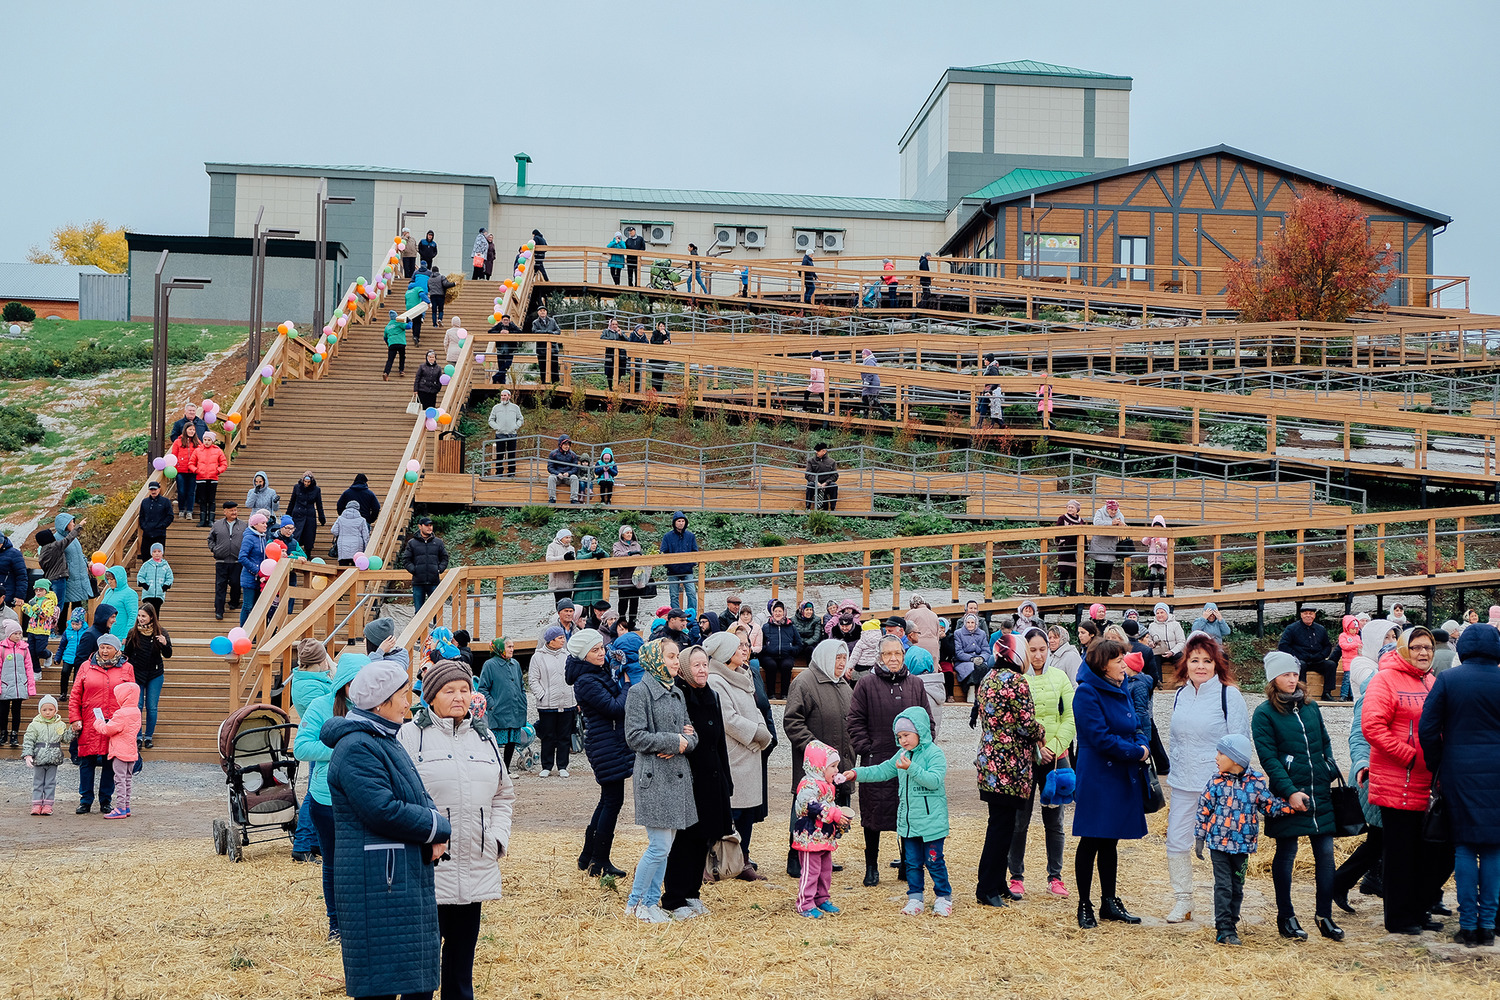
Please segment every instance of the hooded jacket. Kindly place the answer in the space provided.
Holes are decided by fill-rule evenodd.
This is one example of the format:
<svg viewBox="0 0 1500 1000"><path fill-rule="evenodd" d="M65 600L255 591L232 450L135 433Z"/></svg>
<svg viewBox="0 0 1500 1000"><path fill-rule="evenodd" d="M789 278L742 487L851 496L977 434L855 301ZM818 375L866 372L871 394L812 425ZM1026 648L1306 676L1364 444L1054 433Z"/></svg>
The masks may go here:
<svg viewBox="0 0 1500 1000"><path fill-rule="evenodd" d="M101 591L100 598L101 603L110 605L119 613L114 624L109 630L123 641L129 630L134 626L138 614L140 601L139 596L129 587L126 572L123 566L114 566L109 568L108 573L114 582L114 587Z"/></svg>
<svg viewBox="0 0 1500 1000"><path fill-rule="evenodd" d="M1198 803L1195 837L1204 840L1212 850L1235 854L1254 854L1258 848L1258 813L1264 813L1269 818L1294 814L1291 805L1271 792L1265 776L1253 770L1247 769L1238 774L1219 772L1210 780Z"/></svg>
<svg viewBox="0 0 1500 1000"><path fill-rule="evenodd" d="M8 637L0 640L0 701L20 700L36 696L35 670L26 634L18 629Z"/></svg>
<svg viewBox="0 0 1500 1000"><path fill-rule="evenodd" d="M141 596L164 600L167 590L173 586L174 578L170 563L164 558L159 561L152 558L142 563L137 572L137 584L141 589ZM131 624L135 621L132 617Z"/></svg>
<svg viewBox="0 0 1500 1000"><path fill-rule="evenodd" d="M1202 612L1193 622L1191 632L1202 632L1216 639L1221 643L1228 639L1232 630L1231 626L1221 615L1214 621L1209 621L1207 616L1210 611L1218 611L1217 605L1211 602L1205 604Z"/></svg>
<svg viewBox="0 0 1500 1000"><path fill-rule="evenodd" d="M826 744L815 740L806 746L801 757L804 776L795 787L792 828L792 847L803 852L831 852L836 849L838 839L849 829L851 818L835 802L836 786L823 777L823 769L830 764L843 764L843 757Z"/></svg>
<svg viewBox="0 0 1500 1000"><path fill-rule="evenodd" d="M512 779L504 764L501 749L489 733L478 730L469 716L459 720L435 717L425 703L415 707L412 720L403 724L396 737L411 759L436 809L446 818L451 828L447 858L435 868L435 891L438 905L463 905L502 898L499 859L505 856L510 836L515 795Z"/></svg>
<svg viewBox="0 0 1500 1000"><path fill-rule="evenodd" d="M1431 673L1420 670L1404 656L1404 632L1396 649L1381 658L1378 671L1367 687L1361 711L1361 728L1370 745L1370 800L1374 805L1422 812L1427 808L1431 779L1418 734L1418 726L1426 698L1435 683Z"/></svg>
<svg viewBox="0 0 1500 1000"><path fill-rule="evenodd" d="M247 588L260 588L259 576L260 566L265 558L265 547L268 540L265 534L247 526L242 537L238 558L241 569L240 578L241 586Z"/></svg>
<svg viewBox="0 0 1500 1000"><path fill-rule="evenodd" d="M1345 615L1342 620L1338 644L1341 652L1340 661L1340 667L1347 673L1351 668L1354 658L1359 655L1362 648L1362 643L1358 618L1353 615Z"/></svg>
<svg viewBox="0 0 1500 1000"><path fill-rule="evenodd" d="M1082 664L1082 657L1076 648L1070 643L1065 640L1054 650L1049 650L1046 665L1048 669L1056 669L1063 673L1068 679L1072 687L1076 689L1078 673Z"/></svg>
<svg viewBox="0 0 1500 1000"><path fill-rule="evenodd" d="M66 556L66 549L70 538L66 535L60 539L53 530L44 528L36 532L35 539L38 545L38 557L40 569L45 577L54 583L56 594L60 601L65 601L65 581L70 577Z"/></svg>
<svg viewBox="0 0 1500 1000"><path fill-rule="evenodd" d="M849 717L850 742L859 763L870 765L891 759L899 748L891 728L897 716L908 709L917 708L929 716L926 732L930 733L930 704L925 686L919 677L913 676L903 667L896 673L888 672L884 666L878 665L858 681L852 694ZM860 820L863 826L878 830L897 830L898 786L893 782L864 779L858 788Z"/></svg>
<svg viewBox="0 0 1500 1000"><path fill-rule="evenodd" d="M697 732L683 736L689 720L684 693L675 685L667 686L648 675L640 684L631 685L626 697L625 714L625 737L627 745L635 752L633 787L636 823L654 829L685 830L698 822L692 775L685 753L699 745Z"/></svg>
<svg viewBox="0 0 1500 1000"><path fill-rule="evenodd" d="M330 532L336 540L337 559L351 559L357 554L365 550L370 538L370 526L363 515L363 507L360 502L351 500L343 509L330 528Z"/></svg>
<svg viewBox="0 0 1500 1000"><path fill-rule="evenodd" d="M1465 629L1458 641L1459 665L1440 674L1425 701L1419 725L1419 737L1427 765L1437 774L1450 809L1453 841L1467 845L1500 843L1500 632L1486 625L1475 625Z"/></svg>
<svg viewBox="0 0 1500 1000"><path fill-rule="evenodd" d="M1252 722L1254 744L1272 793L1284 800L1298 791L1307 793L1310 799L1307 811L1267 818L1266 831L1270 837L1305 836L1333 833L1335 828L1331 794L1331 783L1340 772L1334 760L1330 737L1316 701L1305 699L1292 711L1279 712L1268 699L1256 709Z"/></svg>
<svg viewBox="0 0 1500 1000"><path fill-rule="evenodd" d="M791 657L802 651L803 645L799 631L793 622L788 619L778 623L769 619L761 625L763 655L776 658L786 658Z"/></svg>
<svg viewBox="0 0 1500 1000"><path fill-rule="evenodd" d="M855 758L849 732L849 712L854 689L846 679L837 679L835 671L837 655L847 655L847 644L835 639L825 639L812 650L810 668L800 672L788 687L783 717L783 727L792 749L792 788L797 790L804 776L804 751L814 741L820 741L833 749L846 765L855 763Z"/></svg>
<svg viewBox="0 0 1500 1000"><path fill-rule="evenodd" d="M931 739L931 716L926 708L908 708L896 717L909 721L917 732L918 745L910 751L899 749L882 763L855 768L856 779L862 782L888 782L894 779L898 796L898 805L895 828L898 835L929 841L945 838L949 832L948 808L945 784L947 764L945 753ZM911 765L904 770L895 766L899 755L908 756ZM890 738L895 741L894 719Z"/></svg>
<svg viewBox="0 0 1500 1000"><path fill-rule="evenodd" d="M444 359L447 364L456 364L463 354L468 332L464 328L450 325L444 333ZM435 276L432 283L436 286L445 284L452 285L440 276Z"/></svg>
<svg viewBox="0 0 1500 1000"><path fill-rule="evenodd" d="M607 645L609 660L617 670L625 674L631 684L639 683L644 671L639 663L639 652L645 642L637 632L626 632ZM684 636L679 644L683 649L692 644Z"/></svg>
<svg viewBox="0 0 1500 1000"><path fill-rule="evenodd" d="M682 511L674 511L672 515L672 528L664 535L660 544L661 554L692 553L700 551L693 531L687 530L687 517ZM688 576L694 571L695 563L667 564L665 568L668 575L675 576ZM676 525L679 520L683 520L683 528L679 530Z"/></svg>
<svg viewBox="0 0 1500 1000"><path fill-rule="evenodd" d="M105 710L106 721L101 724L96 722L96 728L108 738L108 757L113 760L134 761L138 759L137 735L142 731L142 714L138 706L140 688L132 679L117 684L113 690L116 707L112 712Z"/></svg>
<svg viewBox="0 0 1500 1000"><path fill-rule="evenodd" d="M567 451L562 450L560 443L558 447L549 452L547 460L547 474L565 478L571 476L583 476L585 472L579 454L570 447Z"/></svg>
<svg viewBox="0 0 1500 1000"><path fill-rule="evenodd" d="M15 599L25 600L30 598L30 583L25 559L21 552L4 533L0 533L0 604L8 605Z"/></svg>
<svg viewBox="0 0 1500 1000"><path fill-rule="evenodd" d="M572 545L555 536L547 545L544 556L546 562L572 562L576 560L576 553ZM576 574L571 570L553 572L549 574L549 589L556 591L568 591L573 589Z"/></svg>
<svg viewBox="0 0 1500 1000"><path fill-rule="evenodd" d="M100 664L96 653L80 666L69 695L68 706L68 723L81 722L82 727L77 735L79 756L105 755L110 749L110 736L98 727L93 709L99 708L107 718L114 713L118 700L115 692L122 683L133 682L133 670L122 653L115 663L108 665Z"/></svg>
<svg viewBox="0 0 1500 1000"><path fill-rule="evenodd" d="M993 662L988 633L980 626L977 616L967 614L960 625L953 633L955 657L955 673L961 680L971 676L975 669L974 660L981 661L978 667L980 671Z"/></svg>
<svg viewBox="0 0 1500 1000"><path fill-rule="evenodd" d="M196 436L190 440L185 434L174 439L169 452L178 459L175 467L179 475L185 473L197 476L197 458L202 446L202 436Z"/></svg>
<svg viewBox="0 0 1500 1000"><path fill-rule="evenodd" d="M252 479L252 488L247 491L245 504L251 513L262 509L267 510L274 515L280 513L279 505L280 499L276 491L272 488L264 471L256 471L255 476L265 481L265 486L255 486Z"/></svg>
<svg viewBox="0 0 1500 1000"><path fill-rule="evenodd" d="M756 703L754 678L748 667L736 669L711 657L709 665L709 687L718 695L727 739L726 743L734 788L730 806L735 809L753 808L765 805L762 780L762 752L771 744L772 735Z"/></svg>
<svg viewBox="0 0 1500 1000"><path fill-rule="evenodd" d="M68 582L65 595L59 594L59 600L66 602L78 602L90 600L93 596L93 588L89 572L88 563L78 539L79 532L71 527L74 521L73 514L59 513L54 519L54 532L59 542L65 537L70 538L65 547L65 559L68 570Z"/></svg>
<svg viewBox="0 0 1500 1000"><path fill-rule="evenodd" d="M539 642L528 664L528 687L539 711L574 710L578 703L573 689L566 679L566 664L568 655L565 647L554 650Z"/></svg>
<svg viewBox="0 0 1500 1000"><path fill-rule="evenodd" d="M1008 667L988 671L976 690L977 714L980 726L980 740L975 762L981 799L1003 794L1025 799L1031 798L1034 777L1033 751L1046 737L1045 727L1037 718L1036 702L1027 679ZM1058 708L1054 702L1051 709L1055 715ZM1071 707L1069 718L1071 732Z"/></svg>
<svg viewBox="0 0 1500 1000"><path fill-rule="evenodd" d="M585 724L584 750L596 780L601 783L632 777L635 756L626 745L624 727L626 694L631 686L628 677L617 675L605 665L596 665L569 654L564 676L573 687Z"/></svg>
<svg viewBox="0 0 1500 1000"><path fill-rule="evenodd" d="M73 651L74 655L73 664L81 664L87 662L97 651L98 637L110 631L108 624L109 619L116 611L113 606L101 601L95 608L91 627L83 631L76 640L77 644Z"/></svg>
<svg viewBox="0 0 1500 1000"><path fill-rule="evenodd" d="M346 652L338 657L334 673L325 693L314 698L302 713L293 745L294 757L310 764L308 790L314 801L325 806L331 806L332 802L328 785L327 762L332 758L332 748L323 743L320 737L322 725L334 717L334 701L336 693L347 687L359 670L370 661L370 657L363 654Z"/></svg>
<svg viewBox="0 0 1500 1000"><path fill-rule="evenodd" d="M1154 617L1146 625L1145 632L1154 643L1153 652L1157 657L1177 656L1182 653L1186 643L1186 638L1181 624L1168 611L1168 619L1165 623L1156 621Z"/></svg>
<svg viewBox="0 0 1500 1000"><path fill-rule="evenodd" d="M369 487L367 476L362 473L355 476L352 484L340 496L336 506L336 513L341 514L351 502L359 502L361 515L368 524L373 526L377 519L382 505Z"/></svg>
<svg viewBox="0 0 1500 1000"><path fill-rule="evenodd" d="M59 712L50 722L39 714L27 725L22 744L22 758L31 757L35 767L59 766L67 757L68 727Z"/></svg>

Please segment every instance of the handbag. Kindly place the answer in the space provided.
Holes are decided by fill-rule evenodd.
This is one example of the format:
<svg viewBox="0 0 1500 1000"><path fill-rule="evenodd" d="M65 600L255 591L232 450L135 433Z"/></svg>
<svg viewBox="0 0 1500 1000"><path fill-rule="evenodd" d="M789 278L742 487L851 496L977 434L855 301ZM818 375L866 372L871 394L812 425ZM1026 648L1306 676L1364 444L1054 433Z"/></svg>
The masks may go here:
<svg viewBox="0 0 1500 1000"><path fill-rule="evenodd" d="M406 408L406 414L414 416L418 415L423 412L418 400L414 393Z"/></svg>
<svg viewBox="0 0 1500 1000"><path fill-rule="evenodd" d="M1338 775L1336 783L1330 787L1330 796L1333 809L1335 825L1334 835L1338 837L1351 837L1360 835L1366 831L1367 825L1357 789L1349 786L1345 783L1342 775Z"/></svg>
<svg viewBox="0 0 1500 1000"><path fill-rule="evenodd" d="M644 588L650 583L652 572L652 567L648 566L644 566L635 568L631 576L631 586L638 590Z"/></svg>
<svg viewBox="0 0 1500 1000"><path fill-rule="evenodd" d="M1451 838L1451 817L1450 810L1438 781L1434 778L1429 795L1429 802L1424 815L1422 833L1424 840L1435 843L1448 843Z"/></svg>
<svg viewBox="0 0 1500 1000"><path fill-rule="evenodd" d="M734 832L710 845L706 859L704 873L704 882L714 882L734 879L745 869L746 861L739 834Z"/></svg>
<svg viewBox="0 0 1500 1000"><path fill-rule="evenodd" d="M472 263L475 268L484 268L487 258L485 254L475 253L472 259Z"/></svg>
<svg viewBox="0 0 1500 1000"><path fill-rule="evenodd" d="M1147 815L1160 811L1166 804L1165 797L1158 778L1156 770L1153 764L1147 761L1144 766L1144 810Z"/></svg>

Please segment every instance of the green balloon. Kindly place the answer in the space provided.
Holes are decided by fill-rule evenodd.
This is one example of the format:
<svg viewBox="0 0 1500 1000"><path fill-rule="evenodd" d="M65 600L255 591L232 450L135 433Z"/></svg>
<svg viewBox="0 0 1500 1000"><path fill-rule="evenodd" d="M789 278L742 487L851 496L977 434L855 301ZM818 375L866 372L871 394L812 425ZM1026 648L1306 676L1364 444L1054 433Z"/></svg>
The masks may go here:
<svg viewBox="0 0 1500 1000"><path fill-rule="evenodd" d="M455 372L455 367L452 363L444 366L443 373L450 376L452 376Z"/></svg>
<svg viewBox="0 0 1500 1000"><path fill-rule="evenodd" d="M377 556L368 556L368 568L371 570L380 570L383 566L383 560Z"/></svg>

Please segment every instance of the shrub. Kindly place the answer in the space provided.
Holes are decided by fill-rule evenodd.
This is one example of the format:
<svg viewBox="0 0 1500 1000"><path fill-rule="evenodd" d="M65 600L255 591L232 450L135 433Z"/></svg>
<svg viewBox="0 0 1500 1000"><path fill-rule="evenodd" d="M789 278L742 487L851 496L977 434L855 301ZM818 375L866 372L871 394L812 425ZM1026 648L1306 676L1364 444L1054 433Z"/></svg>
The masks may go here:
<svg viewBox="0 0 1500 1000"><path fill-rule="evenodd" d="M486 548L496 545L499 540L499 535L493 530L484 526L478 526L472 531L469 537L470 544L477 548Z"/></svg>
<svg viewBox="0 0 1500 1000"><path fill-rule="evenodd" d="M759 547L779 547L786 545L786 539L777 534L769 532L764 532L760 535L759 542Z"/></svg>
<svg viewBox="0 0 1500 1000"><path fill-rule="evenodd" d="M64 378L88 377L102 372L125 368L145 368L151 365L152 350L149 344L130 346L104 345L97 341L89 341L67 351L45 346L26 346L0 351L0 378L15 379L59 377ZM168 357L171 362L198 362L207 355L199 345L169 345Z"/></svg>
<svg viewBox="0 0 1500 1000"><path fill-rule="evenodd" d="M15 451L42 442L45 432L36 415L20 406L0 406L0 451Z"/></svg>
<svg viewBox="0 0 1500 1000"><path fill-rule="evenodd" d="M35 311L21 302L7 302L3 309L3 320L8 323L27 323L34 322L36 318Z"/></svg>
<svg viewBox="0 0 1500 1000"><path fill-rule="evenodd" d="M952 533L955 529L954 521L940 514L932 513L903 513L895 519L896 534L903 536L912 536L931 535Z"/></svg>
<svg viewBox="0 0 1500 1000"><path fill-rule="evenodd" d="M86 487L76 486L69 490L64 499L63 506L70 507L81 505L89 502L91 495L90 491Z"/></svg>
<svg viewBox="0 0 1500 1000"><path fill-rule="evenodd" d="M816 536L828 536L838 532L838 519L833 515L824 511L813 511L808 514L806 521L806 528L809 534Z"/></svg>
<svg viewBox="0 0 1500 1000"><path fill-rule="evenodd" d="M519 508L517 514L522 524L529 527L537 528L545 526L550 522L552 515L552 509L545 505L529 505Z"/></svg>
<svg viewBox="0 0 1500 1000"><path fill-rule="evenodd" d="M134 484L115 493L99 503L91 496L90 501L97 504L79 519L86 521L80 541L85 552L91 552L100 547L133 501L139 489L140 484Z"/></svg>
<svg viewBox="0 0 1500 1000"><path fill-rule="evenodd" d="M1347 578L1347 572L1345 567L1333 567L1330 573L1330 578L1335 582L1344 582Z"/></svg>

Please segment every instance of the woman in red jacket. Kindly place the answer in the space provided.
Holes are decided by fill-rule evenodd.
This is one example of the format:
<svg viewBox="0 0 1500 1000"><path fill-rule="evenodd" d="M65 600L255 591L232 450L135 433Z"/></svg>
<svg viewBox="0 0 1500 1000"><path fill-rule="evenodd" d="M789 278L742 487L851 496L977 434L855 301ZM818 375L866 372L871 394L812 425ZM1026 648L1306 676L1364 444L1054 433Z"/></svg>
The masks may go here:
<svg viewBox="0 0 1500 1000"><path fill-rule="evenodd" d="M98 796L102 814L109 812L115 786L114 775L108 757L110 737L98 728L94 712L96 707L108 716L113 715L117 703L114 692L115 686L127 682L134 683L134 671L123 654L121 640L109 632L99 635L97 651L78 669L69 698L68 715L72 732L78 743L77 752L80 775L80 804L76 812L80 814L89 812L94 802L94 772L99 770Z"/></svg>
<svg viewBox="0 0 1500 1000"><path fill-rule="evenodd" d="M203 444L195 452L196 496L199 513L199 527L211 527L215 515L217 486L220 477L227 471L228 461L214 432L210 431L204 435Z"/></svg>
<svg viewBox="0 0 1500 1000"><path fill-rule="evenodd" d="M170 452L177 460L176 473L179 517L191 517L196 497L197 465L197 456L202 444L197 432L196 425L190 422L184 425L183 432L172 444Z"/></svg>
<svg viewBox="0 0 1500 1000"><path fill-rule="evenodd" d="M1384 921L1387 932L1414 935L1443 928L1431 915L1441 905L1442 889L1453 869L1454 853L1451 845L1425 842L1421 831L1432 779L1418 738L1418 726L1426 697L1434 682L1431 670L1435 649L1434 637L1426 627L1417 626L1400 633L1396 648L1380 659L1378 671L1366 689L1361 714L1361 726L1370 746L1369 802L1380 807L1384 833Z"/></svg>

